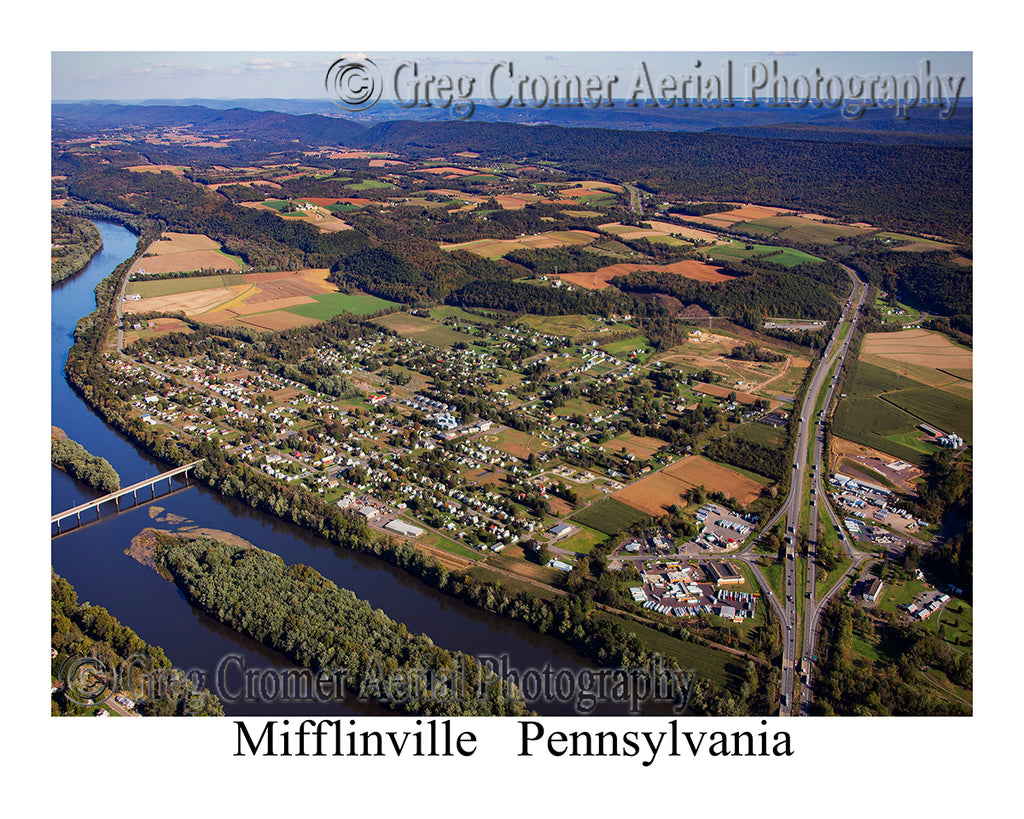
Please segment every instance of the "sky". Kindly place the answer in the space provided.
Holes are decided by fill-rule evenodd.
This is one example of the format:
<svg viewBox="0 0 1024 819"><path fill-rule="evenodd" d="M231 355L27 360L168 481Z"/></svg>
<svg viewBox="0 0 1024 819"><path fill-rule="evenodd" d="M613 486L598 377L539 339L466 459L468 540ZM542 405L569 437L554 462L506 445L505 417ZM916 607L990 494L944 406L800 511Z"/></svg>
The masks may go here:
<svg viewBox="0 0 1024 819"><path fill-rule="evenodd" d="M402 63L415 63L417 76L469 76L476 80L474 97L487 97L489 74L497 63L511 62L514 75L552 77L557 75L602 76L613 73L621 77L614 96L629 96L642 63L656 83L664 76L722 74L724 64L731 64L736 97L749 97L748 91L767 76L788 78L836 75L845 81L852 76L921 74L926 60L932 74L964 78L960 96L973 96L971 52L782 51L778 52L718 51L528 51L448 52L427 50L417 51L308 51L136 51L53 51L51 57L51 92L53 100L105 100L128 101L193 98L223 99L252 98L322 99L328 96L324 81L329 67L339 58L372 60L382 72L382 99L395 98L395 69ZM411 67L405 68L398 81L398 93L406 93L412 79Z"/></svg>

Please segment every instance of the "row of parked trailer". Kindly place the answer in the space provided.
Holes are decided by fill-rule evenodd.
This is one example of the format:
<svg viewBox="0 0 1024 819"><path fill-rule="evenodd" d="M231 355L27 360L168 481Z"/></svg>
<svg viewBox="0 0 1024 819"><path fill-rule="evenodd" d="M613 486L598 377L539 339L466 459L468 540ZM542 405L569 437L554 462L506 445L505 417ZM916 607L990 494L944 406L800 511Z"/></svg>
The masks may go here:
<svg viewBox="0 0 1024 819"><path fill-rule="evenodd" d="M737 532L739 534L744 536L750 532L750 527L740 523L723 519L718 519L714 523L723 528Z"/></svg>
<svg viewBox="0 0 1024 819"><path fill-rule="evenodd" d="M652 601L648 601L644 604L644 608L662 613L679 617L690 616L694 616L700 613L710 614L713 613L711 607L707 605L701 605L681 607L672 607Z"/></svg>

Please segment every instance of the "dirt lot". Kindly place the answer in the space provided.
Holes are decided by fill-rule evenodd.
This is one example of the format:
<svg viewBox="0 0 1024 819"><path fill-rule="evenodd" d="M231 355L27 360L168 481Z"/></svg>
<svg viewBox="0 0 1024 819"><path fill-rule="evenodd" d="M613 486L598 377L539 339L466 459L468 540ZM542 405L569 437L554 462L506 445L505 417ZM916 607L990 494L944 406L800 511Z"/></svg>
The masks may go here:
<svg viewBox="0 0 1024 819"><path fill-rule="evenodd" d="M735 392L737 402L746 405L751 405L758 400L758 396L715 385L711 385L698 382L694 382L692 386L693 391L698 393L710 395L719 398L728 398L729 395Z"/></svg>
<svg viewBox="0 0 1024 819"><path fill-rule="evenodd" d="M902 469L889 468L889 464L898 465L905 462L900 462L892 456L866 446L833 436L830 445L831 460L829 466L829 473L837 471L844 460L852 461L866 468L861 471L861 477L870 482L881 483L877 476L882 475L904 491L915 495L914 482L923 474L922 470L910 464L906 464ZM842 471L847 474L851 474L855 471L843 466Z"/></svg>

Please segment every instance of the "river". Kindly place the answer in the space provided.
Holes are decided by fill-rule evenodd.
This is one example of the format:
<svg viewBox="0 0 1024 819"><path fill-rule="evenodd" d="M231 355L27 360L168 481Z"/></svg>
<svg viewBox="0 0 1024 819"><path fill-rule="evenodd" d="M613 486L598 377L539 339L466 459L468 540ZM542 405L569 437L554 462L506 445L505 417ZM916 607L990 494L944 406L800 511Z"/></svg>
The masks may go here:
<svg viewBox="0 0 1024 819"><path fill-rule="evenodd" d="M295 714L385 714L379 707L349 698L341 702L258 702L239 697L237 668L243 662L249 670L292 668L284 657L219 624L190 606L176 587L123 553L133 537L146 526L174 529L177 518L186 518L187 524L226 530L281 556L288 563L305 563L415 631L426 633L437 645L475 655L506 656L515 668L590 669L594 665L564 643L436 592L411 576L372 557L337 549L319 537L197 485L118 514L106 510L100 519L51 540L52 568L74 585L80 600L103 606L122 623L131 627L148 643L161 646L176 667L206 673L212 690L222 694L228 715ZM119 473L123 487L155 475L169 468L143 453L94 414L67 384L63 372L76 321L95 308L94 287L135 250L136 236L119 225L97 221L104 247L80 274L52 288L52 422L92 453L106 458ZM51 481L51 506L54 514L99 494L54 468ZM528 697L532 708L543 714L576 714L573 702L543 702ZM231 656L231 690L216 689L217 669ZM625 713L621 706L603 705L596 712L606 714Z"/></svg>

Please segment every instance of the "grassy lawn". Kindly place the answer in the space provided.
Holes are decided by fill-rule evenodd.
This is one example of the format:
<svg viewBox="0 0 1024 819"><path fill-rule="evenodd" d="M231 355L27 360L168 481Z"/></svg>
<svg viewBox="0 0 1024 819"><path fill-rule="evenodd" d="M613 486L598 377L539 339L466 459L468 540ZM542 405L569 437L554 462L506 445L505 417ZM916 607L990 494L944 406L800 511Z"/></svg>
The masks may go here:
<svg viewBox="0 0 1024 819"><path fill-rule="evenodd" d="M944 607L925 622L926 628L940 635L954 649L971 651L973 644L973 607L961 600L954 598Z"/></svg>
<svg viewBox="0 0 1024 819"><path fill-rule="evenodd" d="M607 540L608 536L604 533L583 525L578 525L579 531L572 534L567 538L552 545L558 548L583 554L587 554L597 545Z"/></svg>
<svg viewBox="0 0 1024 819"><path fill-rule="evenodd" d="M785 600L784 583L784 565L771 558L770 562L759 564L759 567L781 604Z"/></svg>

